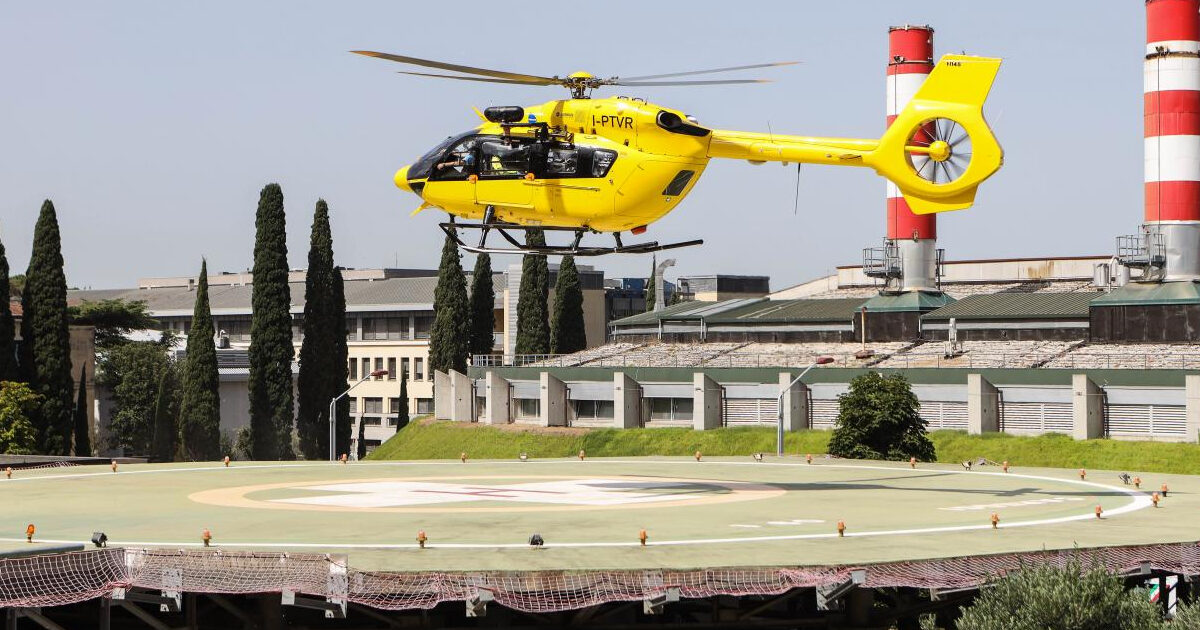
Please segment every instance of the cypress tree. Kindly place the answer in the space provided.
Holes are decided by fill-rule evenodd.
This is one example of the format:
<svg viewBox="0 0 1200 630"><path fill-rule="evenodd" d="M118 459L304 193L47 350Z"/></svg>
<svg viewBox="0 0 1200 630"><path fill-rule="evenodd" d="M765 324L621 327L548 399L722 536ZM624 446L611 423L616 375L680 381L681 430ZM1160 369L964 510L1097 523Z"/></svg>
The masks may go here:
<svg viewBox="0 0 1200 630"><path fill-rule="evenodd" d="M17 362L15 344L15 326L10 304L10 284L9 277L10 269L6 257L4 245L0 241L0 301L0 355L0 381L16 381L18 377Z"/></svg>
<svg viewBox="0 0 1200 630"><path fill-rule="evenodd" d="M295 352L292 344L289 288L283 194L278 184L271 183L262 189L256 217L256 235L253 270L251 340L249 350L249 381L250 423L253 435L253 457L257 460L293 459L292 437L293 413L293 382L291 366Z"/></svg>
<svg viewBox="0 0 1200 630"><path fill-rule="evenodd" d="M572 255L563 256L558 272L555 288L555 300L551 328L551 354L568 354L582 350L587 347L583 307L583 295L579 275Z"/></svg>
<svg viewBox="0 0 1200 630"><path fill-rule="evenodd" d="M547 354L550 350L550 335L547 304L549 288L548 283L549 273L545 255L525 254L522 263L522 272L518 302L517 336L514 353L521 355ZM528 230L525 243L529 246L542 246L546 244L544 233L540 230Z"/></svg>
<svg viewBox="0 0 1200 630"><path fill-rule="evenodd" d="M365 424L360 417L358 424L358 432L356 444L356 459L360 461L366 459L365 428Z"/></svg>
<svg viewBox="0 0 1200 630"><path fill-rule="evenodd" d="M345 337L345 318L344 305L339 309L335 303L334 279L335 279L331 231L327 203L318 199L312 225L305 286L305 301L298 381L298 404L297 427L301 452L306 459L315 460L327 457L329 450L329 402L345 388L345 360L337 358L337 336Z"/></svg>
<svg viewBox="0 0 1200 630"><path fill-rule="evenodd" d="M49 199L43 203L35 228L32 252L23 295L22 343L23 369L36 393L42 396L35 422L39 451L45 454L66 456L71 450L74 384L72 380L65 277L60 234L54 206Z"/></svg>
<svg viewBox="0 0 1200 630"><path fill-rule="evenodd" d="M466 283L456 242L448 234L444 242L434 298L435 317L431 331L429 353L430 372L454 370L465 374L471 339L471 316L466 287Z"/></svg>
<svg viewBox="0 0 1200 630"><path fill-rule="evenodd" d="M82 366L80 370L79 383L73 422L74 426L74 441L73 452L75 456L83 457L92 456L87 394L86 387L86 366Z"/></svg>
<svg viewBox="0 0 1200 630"><path fill-rule="evenodd" d="M178 437L178 429L176 422L178 407L176 403L176 381L174 365L169 365L163 371L159 380L153 410L153 433L151 445L151 453L155 460L162 462L170 462L175 460Z"/></svg>
<svg viewBox="0 0 1200 630"><path fill-rule="evenodd" d="M348 381L348 347L345 312L346 308L343 279L340 268L335 267L332 288L332 310L342 314L340 320L334 323L335 330L339 332L335 339L335 354L330 359L331 372L330 383L337 382L331 396L336 396L346 389ZM336 443L344 448L349 446L351 433L351 420L349 410L349 397L342 397L335 406L336 420ZM328 447L327 443L323 452L327 452Z"/></svg>
<svg viewBox="0 0 1200 630"><path fill-rule="evenodd" d="M482 355L491 354L493 350L494 311L495 295L490 257L487 253L481 253L477 256L473 272L470 299L471 331L469 353Z"/></svg>
<svg viewBox="0 0 1200 630"><path fill-rule="evenodd" d="M407 371L402 371L400 385L399 400L399 409L396 410L397 416L397 431L403 428L409 423L409 406L407 386L408 378Z"/></svg>
<svg viewBox="0 0 1200 630"><path fill-rule="evenodd" d="M215 343L214 327L210 307L206 259L202 260L193 312L192 324L187 339L186 353L181 372L183 390L180 404L179 429L183 456L189 461L211 461L221 457L220 436L220 403L218 365Z"/></svg>
<svg viewBox="0 0 1200 630"><path fill-rule="evenodd" d="M654 311L656 296L656 257L652 256L651 273L648 278L646 287L644 292L645 298L645 312L650 312Z"/></svg>

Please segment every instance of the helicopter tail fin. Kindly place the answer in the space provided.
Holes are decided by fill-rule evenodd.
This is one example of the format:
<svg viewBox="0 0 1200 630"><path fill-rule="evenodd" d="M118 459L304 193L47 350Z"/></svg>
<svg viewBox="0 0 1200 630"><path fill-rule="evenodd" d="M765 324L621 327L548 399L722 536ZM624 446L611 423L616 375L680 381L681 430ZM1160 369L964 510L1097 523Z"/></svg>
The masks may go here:
<svg viewBox="0 0 1200 630"><path fill-rule="evenodd" d="M966 208L972 205L978 185L996 172L1003 162L1003 151L983 116L982 108L999 69L1001 59L947 54L942 58L906 107L897 117L880 140L877 148L864 157L866 163L897 186L915 214L925 214Z"/></svg>

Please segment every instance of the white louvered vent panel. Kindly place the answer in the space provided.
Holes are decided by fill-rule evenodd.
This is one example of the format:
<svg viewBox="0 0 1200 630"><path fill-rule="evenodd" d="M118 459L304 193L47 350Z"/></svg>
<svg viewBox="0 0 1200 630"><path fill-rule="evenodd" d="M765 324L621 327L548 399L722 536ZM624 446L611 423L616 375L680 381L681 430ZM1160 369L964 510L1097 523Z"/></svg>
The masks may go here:
<svg viewBox="0 0 1200 630"><path fill-rule="evenodd" d="M815 429L830 429L835 427L839 409L839 401L836 399L814 399L810 401L812 427Z"/></svg>

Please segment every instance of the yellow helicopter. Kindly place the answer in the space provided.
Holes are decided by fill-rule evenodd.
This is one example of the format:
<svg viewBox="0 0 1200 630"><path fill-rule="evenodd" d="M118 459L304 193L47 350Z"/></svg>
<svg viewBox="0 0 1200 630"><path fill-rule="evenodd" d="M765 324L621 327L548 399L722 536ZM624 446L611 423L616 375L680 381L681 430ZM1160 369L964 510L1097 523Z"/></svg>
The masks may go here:
<svg viewBox="0 0 1200 630"><path fill-rule="evenodd" d="M977 187L1000 168L1004 155L981 111L1000 66L1000 59L958 55L944 55L905 109L880 139L823 138L709 129L681 111L629 97L589 98L592 90L604 86L710 85L763 82L759 79L667 80L675 77L785 65L790 61L626 78L599 78L585 72L549 77L499 71L372 51L351 51L365 56L461 73L457 75L405 72L417 76L533 86L561 85L571 90L571 98L526 107L504 106L475 110L483 122L472 130L448 137L412 164L396 171L394 184L424 199L413 215L428 208L440 208L452 216L440 226L466 250L476 252L591 255L647 252L699 244L703 242L623 244L621 233L644 234L648 225L668 214L692 190L711 158L744 159L756 164L769 161L869 167L895 183L915 214L964 209L973 203ZM573 233L570 245L527 245L511 233L532 229ZM612 247L580 245L585 234L607 232L616 238ZM479 242L468 245L457 236L460 229L480 229ZM490 248L485 241L491 231L499 233L512 248Z"/></svg>

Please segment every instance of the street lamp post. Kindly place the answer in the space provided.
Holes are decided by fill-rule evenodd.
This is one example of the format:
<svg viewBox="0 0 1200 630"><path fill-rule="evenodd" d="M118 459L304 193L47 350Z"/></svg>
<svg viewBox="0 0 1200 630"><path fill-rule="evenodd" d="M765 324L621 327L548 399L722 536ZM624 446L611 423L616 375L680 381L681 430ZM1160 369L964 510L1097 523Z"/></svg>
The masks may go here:
<svg viewBox="0 0 1200 630"><path fill-rule="evenodd" d="M380 377L388 374L388 370L376 370L365 375L346 390L331 400L329 408L329 458L331 462L336 461L336 435L335 431L336 423L335 408L336 402L349 393L356 387L367 380L374 377Z"/></svg>
<svg viewBox="0 0 1200 630"><path fill-rule="evenodd" d="M786 393L814 367L827 364L834 362L834 358L830 356L820 356L806 367L802 372L780 391L778 398L777 415L777 434L776 455L782 457L784 453L784 420L783 399Z"/></svg>

